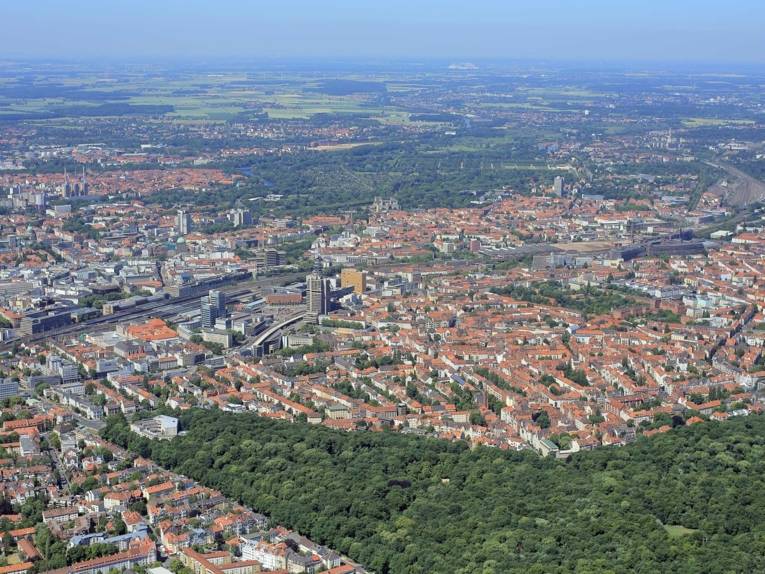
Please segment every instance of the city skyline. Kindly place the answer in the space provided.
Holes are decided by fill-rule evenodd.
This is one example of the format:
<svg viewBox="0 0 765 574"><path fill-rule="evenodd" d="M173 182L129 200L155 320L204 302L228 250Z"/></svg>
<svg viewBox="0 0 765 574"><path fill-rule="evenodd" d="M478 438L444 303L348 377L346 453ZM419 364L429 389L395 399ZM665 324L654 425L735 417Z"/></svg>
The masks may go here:
<svg viewBox="0 0 765 574"><path fill-rule="evenodd" d="M0 439L0 574L535 574L666 572L710 574L765 572L765 190L765 4L746 1L579 0L365 1L125 0L13 1L0 7Z"/></svg>

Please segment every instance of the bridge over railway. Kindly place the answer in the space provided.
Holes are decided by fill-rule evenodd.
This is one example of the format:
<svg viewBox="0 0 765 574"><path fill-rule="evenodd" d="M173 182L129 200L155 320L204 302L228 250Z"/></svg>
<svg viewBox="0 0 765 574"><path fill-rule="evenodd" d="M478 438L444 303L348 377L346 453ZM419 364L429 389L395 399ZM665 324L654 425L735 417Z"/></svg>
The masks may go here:
<svg viewBox="0 0 765 574"><path fill-rule="evenodd" d="M268 341L285 328L302 320L308 315L307 311L301 311L292 314L268 327L264 332L260 334L250 346L254 351L260 349Z"/></svg>

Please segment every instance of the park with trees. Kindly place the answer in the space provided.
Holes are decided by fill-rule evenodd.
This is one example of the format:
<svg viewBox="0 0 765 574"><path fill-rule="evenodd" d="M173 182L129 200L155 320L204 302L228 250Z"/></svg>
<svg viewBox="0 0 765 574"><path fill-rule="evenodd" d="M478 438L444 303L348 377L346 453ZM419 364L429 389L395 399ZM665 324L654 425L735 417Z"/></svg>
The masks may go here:
<svg viewBox="0 0 765 574"><path fill-rule="evenodd" d="M132 433L122 417L111 417L103 436L135 453L195 479L269 515L275 523L283 524L351 556L378 574L473 573L626 573L639 572L716 573L765 571L765 417L757 416L686 426L654 437L641 437L626 447L606 447L573 455L564 461L538 457L534 452L515 452L387 432L338 432L323 427L195 408L179 415L184 434L173 441L153 442Z"/></svg>

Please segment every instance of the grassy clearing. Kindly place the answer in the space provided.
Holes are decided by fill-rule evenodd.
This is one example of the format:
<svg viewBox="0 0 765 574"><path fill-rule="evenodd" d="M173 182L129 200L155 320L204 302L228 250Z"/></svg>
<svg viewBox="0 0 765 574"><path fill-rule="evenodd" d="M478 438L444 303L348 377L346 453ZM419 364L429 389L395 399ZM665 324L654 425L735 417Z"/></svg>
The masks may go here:
<svg viewBox="0 0 765 574"><path fill-rule="evenodd" d="M383 142L356 142L354 143L342 143L327 145L321 145L309 148L316 151L336 151L352 149L357 147L371 145L379 145Z"/></svg>
<svg viewBox="0 0 765 574"><path fill-rule="evenodd" d="M8 565L14 565L19 564L21 563L21 559L18 553L14 553L7 556L6 558Z"/></svg>
<svg viewBox="0 0 765 574"><path fill-rule="evenodd" d="M681 121L685 127L706 127L729 126L752 125L756 124L753 120L733 119L705 118L700 118L686 118Z"/></svg>
<svg viewBox="0 0 765 574"><path fill-rule="evenodd" d="M606 94L602 92L598 92L585 89L572 88L523 88L520 90L529 94L534 94L543 96L554 97L583 98L589 98L604 97Z"/></svg>
<svg viewBox="0 0 765 574"><path fill-rule="evenodd" d="M488 109L496 108L503 109L513 109L535 111L553 112L560 113L579 113L585 109L565 109L552 107L544 103L518 102L497 102L495 103L481 103L477 104L477 107Z"/></svg>
<svg viewBox="0 0 765 574"><path fill-rule="evenodd" d="M385 109L384 114L380 116L376 116L375 119L386 125L407 125L412 124L419 125L423 122L416 122L411 120L410 113L405 111Z"/></svg>
<svg viewBox="0 0 765 574"><path fill-rule="evenodd" d="M680 525L662 525L670 538L677 538L695 533L698 530L684 527Z"/></svg>

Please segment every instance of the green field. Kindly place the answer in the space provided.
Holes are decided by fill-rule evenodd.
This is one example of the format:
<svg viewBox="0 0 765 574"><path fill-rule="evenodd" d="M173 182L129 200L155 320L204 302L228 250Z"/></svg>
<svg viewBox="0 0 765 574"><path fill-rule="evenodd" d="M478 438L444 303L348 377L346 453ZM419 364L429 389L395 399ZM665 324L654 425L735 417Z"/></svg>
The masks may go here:
<svg viewBox="0 0 765 574"><path fill-rule="evenodd" d="M695 529L689 528L679 525L662 525L670 538L677 538L688 535L693 534L699 530Z"/></svg>
<svg viewBox="0 0 765 574"><path fill-rule="evenodd" d="M699 127L707 127L714 126L712 127L729 126L750 126L755 124L754 120L721 119L715 118L704 118L697 117L693 118L686 118L682 120L683 125L690 128Z"/></svg>
<svg viewBox="0 0 765 574"><path fill-rule="evenodd" d="M390 106L383 107L375 93L354 93L346 95L333 95L319 92L316 77L293 75L282 81L274 81L273 74L245 73L233 72L217 74L169 74L165 75L121 74L119 79L99 74L66 76L52 80L48 78L35 79L33 86L48 94L51 90L69 90L75 95L52 98L32 96L21 98L3 96L0 90L0 115L53 112L69 106L94 106L100 104L119 104L172 106L175 110L169 113L168 117L186 120L229 120L244 112L267 112L272 119L307 119L317 114L371 114L386 124L401 124L409 121L407 112ZM405 85L395 86L396 93L403 93L412 88ZM14 80L5 78L3 86L14 86ZM354 80L353 74L344 79ZM359 80L369 79L358 76Z"/></svg>

